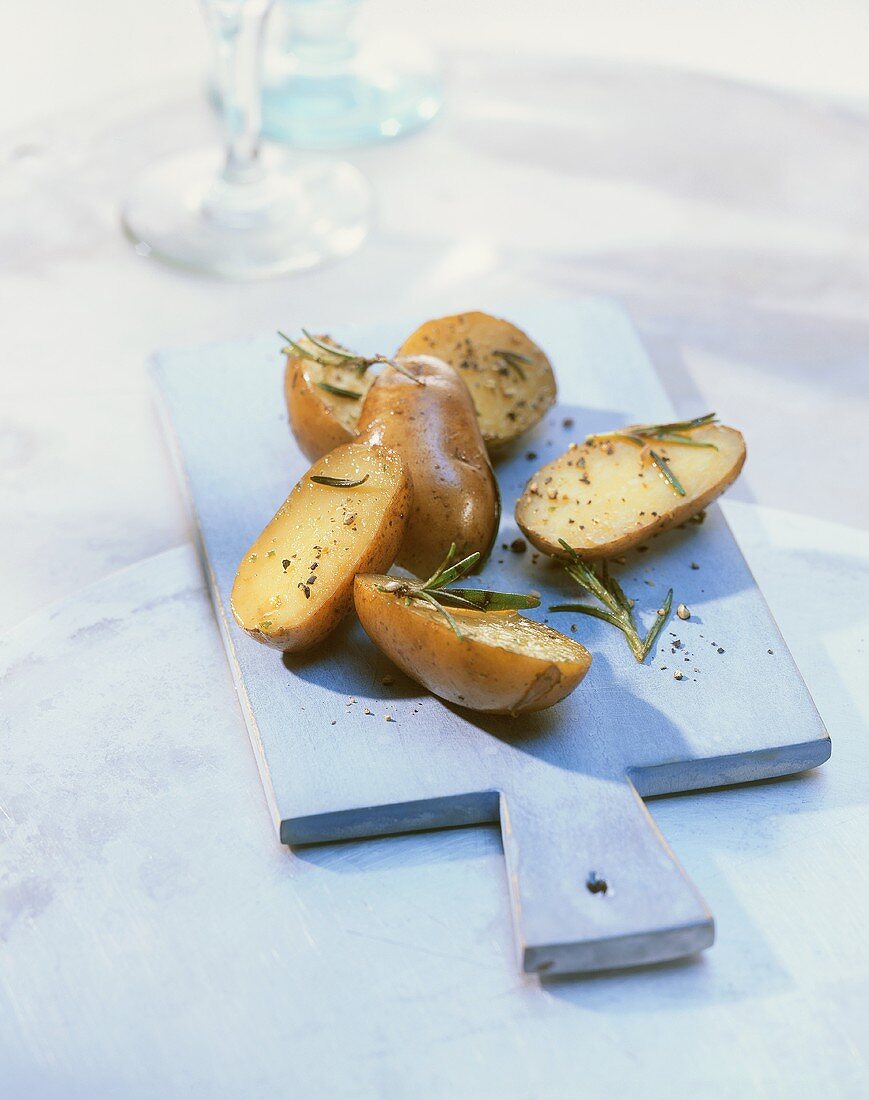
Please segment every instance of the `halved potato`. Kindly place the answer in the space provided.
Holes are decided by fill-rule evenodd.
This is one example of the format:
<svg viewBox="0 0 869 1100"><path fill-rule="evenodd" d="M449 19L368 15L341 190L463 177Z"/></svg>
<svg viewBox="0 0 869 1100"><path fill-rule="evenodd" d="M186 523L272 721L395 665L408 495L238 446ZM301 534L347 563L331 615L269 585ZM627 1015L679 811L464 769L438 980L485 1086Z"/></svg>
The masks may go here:
<svg viewBox="0 0 869 1100"><path fill-rule="evenodd" d="M291 429L302 451L311 462L355 438L360 408L367 392L375 378L375 372L369 369L363 373L336 357L330 363L328 355L318 348L305 336L297 341L298 346L323 360L316 361L291 350L287 356L284 378L285 397ZM335 390L360 395L356 397L344 396ZM319 337L327 343L329 337Z"/></svg>
<svg viewBox="0 0 869 1100"><path fill-rule="evenodd" d="M463 636L458 637L443 614L427 603L414 599L408 605L402 596L380 590L380 586L396 581L393 577L360 574L356 579L354 592L357 614L368 636L405 673L445 700L480 712L515 715L548 708L572 693L590 668L592 656L582 645L553 629L510 611L489 613L449 609Z"/></svg>
<svg viewBox="0 0 869 1100"><path fill-rule="evenodd" d="M401 543L410 507L412 488L407 470L397 454L383 447L348 444L336 449L311 467L243 558L238 570L231 595L232 611L239 625L257 641L288 651L297 651L317 643L338 624L352 606L355 573L390 567ZM345 487L314 482L311 477L323 477L361 483Z"/></svg>
<svg viewBox="0 0 869 1100"><path fill-rule="evenodd" d="M456 544L458 559L478 551L485 560L497 534L500 517L500 493L475 415L470 393L458 373L444 362L426 355L403 360L404 374L390 365L383 370L370 390L361 410L358 441L384 445L400 454L410 473L415 493L404 539L396 560L398 564L421 577L428 577L441 563L452 542Z"/></svg>
<svg viewBox="0 0 869 1100"><path fill-rule="evenodd" d="M568 451L534 475L517 503L515 513L518 526L538 549L561 558L566 555L558 540L563 539L584 559L604 558L621 553L697 514L732 484L742 468L747 451L740 431L713 423L690 432L691 439L714 447L699 447L676 442L652 441L652 446L673 471L686 493L681 497L650 457L648 450L626 440L597 438L580 445L572 444Z"/></svg>
<svg viewBox="0 0 869 1100"><path fill-rule="evenodd" d="M440 358L455 368L470 389L484 439L490 447L495 448L511 441L538 422L555 402L557 389L551 365L543 351L521 330L509 322L479 311L471 311L426 322L407 338L397 352L397 356L430 355Z"/></svg>

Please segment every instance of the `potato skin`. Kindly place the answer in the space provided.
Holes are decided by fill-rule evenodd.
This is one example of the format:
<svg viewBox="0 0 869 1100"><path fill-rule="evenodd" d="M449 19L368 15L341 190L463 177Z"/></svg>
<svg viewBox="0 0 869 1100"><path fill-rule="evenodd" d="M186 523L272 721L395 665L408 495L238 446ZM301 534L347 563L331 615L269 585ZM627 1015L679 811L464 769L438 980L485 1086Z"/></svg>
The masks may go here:
<svg viewBox="0 0 869 1100"><path fill-rule="evenodd" d="M236 622L255 640L286 652L296 652L317 644L331 632L353 607L353 580L357 572L388 569L393 562L403 538L412 499L412 485L408 471L397 454L386 449L352 444L338 449L316 463L297 484L275 516L243 557L232 589L231 604ZM323 582L325 574L336 579L325 599L318 599L322 589L312 589L313 598L304 602L301 615L294 615L294 622L266 630L260 628L263 612L251 607L250 586L258 584L258 575L269 567L276 576L268 582L270 592L290 601L297 593L297 577L292 573L279 574L281 554L265 559L273 535L284 524L287 531L286 541L292 542L291 534L302 526L302 513L306 506L306 494L317 492L321 487L312 487L309 480L312 474L334 475L338 470L345 477L349 467L364 476L376 462L385 467L394 484L385 509L379 513L372 511L365 539L357 539L355 528L342 522L335 524L339 539L345 535L344 545L352 546L351 555L335 569L325 556L320 559L319 579ZM337 508L346 495L355 491L323 487L321 492L334 493ZM312 534L311 543L326 545L327 531L320 528Z"/></svg>
<svg viewBox="0 0 869 1100"><path fill-rule="evenodd" d="M720 425L711 425L691 432L694 439L713 441L727 449L727 459L713 478L690 492L690 481L680 472L685 465L710 452L665 444L671 465L689 490L686 497L680 497L668 487L664 491L665 506L655 508L637 496L636 482L622 487L622 493L637 505L630 527L608 538L601 538L601 526L606 516L594 496L597 473L607 458L606 445L596 440L570 450L534 474L516 505L515 516L518 526L536 548L554 557L565 558L567 554L557 539L564 538L580 557L586 560L609 558L635 548L653 537L685 522L708 506L735 481L742 469L746 456L745 442L738 430ZM582 463L590 484L576 495L591 501L588 513L583 513L574 502L564 500L559 491L554 514L541 514L543 501L548 513L548 502L541 494L543 485L561 486L566 473L572 472L574 482L578 482ZM635 456L638 470L642 462L640 450L631 443L612 441L610 454L626 450L632 462ZM659 487L663 482L655 467L646 461L643 472ZM577 522L568 527L563 523L566 515L574 515L577 520L585 520L584 531ZM575 484L570 492L577 493Z"/></svg>
<svg viewBox="0 0 869 1100"><path fill-rule="evenodd" d="M330 381L335 385L364 394L373 382L372 373L360 375L354 370L337 365L325 368L297 354L287 355L284 377L284 392L291 430L302 452L310 461L314 461L338 447L353 440L356 434L355 427L362 401L343 398L326 392L317 385L318 381Z"/></svg>
<svg viewBox="0 0 869 1100"><path fill-rule="evenodd" d="M287 360L284 378L284 391L291 429L300 449L309 460L313 461L340 445L351 441L352 437L332 414L314 390L312 381L306 375L304 361L300 357L289 355Z"/></svg>
<svg viewBox="0 0 869 1100"><path fill-rule="evenodd" d="M406 339L398 351L397 355L431 355L439 357L456 369L470 390L484 439L491 451L508 444L537 423L556 400L557 386L550 362L540 347L520 329L510 322L479 311L466 312L427 321ZM498 351L511 351L523 357L518 370L508 364Z"/></svg>
<svg viewBox="0 0 869 1100"><path fill-rule="evenodd" d="M491 613L452 611L466 637L459 639L443 616L414 604L407 608L402 598L379 590L377 586L391 579L384 576L358 575L354 587L355 605L361 624L371 639L399 668L440 697L455 704L486 713L515 715L550 708L574 690L591 666L591 655L578 643L511 611ZM518 652L474 638L474 621L498 618L509 631L511 624L536 631L544 638L557 637L559 647L570 651L570 659L549 659L520 648Z"/></svg>
<svg viewBox="0 0 869 1100"><path fill-rule="evenodd" d="M452 541L457 544L457 560L478 550L485 559L497 534L500 516L500 494L476 418L470 393L457 372L440 360L425 355L401 361L403 365L425 384L420 385L392 367L387 367L371 386L360 413L358 441L385 446L397 452L409 469L414 488L413 501L404 541L395 561L421 578L431 575L444 558Z"/></svg>

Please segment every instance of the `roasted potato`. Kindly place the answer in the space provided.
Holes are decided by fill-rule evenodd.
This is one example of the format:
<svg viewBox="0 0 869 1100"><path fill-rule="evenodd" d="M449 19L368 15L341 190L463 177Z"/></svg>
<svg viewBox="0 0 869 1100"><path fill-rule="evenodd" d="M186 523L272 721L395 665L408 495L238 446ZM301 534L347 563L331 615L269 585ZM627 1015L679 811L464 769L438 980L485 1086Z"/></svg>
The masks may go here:
<svg viewBox="0 0 869 1100"><path fill-rule="evenodd" d="M291 429L302 451L309 460L314 461L338 446L352 441L355 437L360 408L364 397L374 380L374 372L366 368L360 371L352 362L326 352L307 336L294 341L299 351L289 346L284 377L284 391ZM319 341L329 343L328 337L314 337Z"/></svg>
<svg viewBox="0 0 869 1100"><path fill-rule="evenodd" d="M451 542L456 543L460 558L478 550L485 559L496 536L500 517L500 499L498 487L479 429L469 391L456 371L440 360L425 355L402 360L403 373L388 365L372 385L360 411L358 442L387 446L399 454L409 470L414 489L410 518L396 562L418 576L426 577L438 566Z"/></svg>
<svg viewBox="0 0 869 1100"><path fill-rule="evenodd" d="M360 622L372 641L405 673L445 700L480 712L515 715L545 709L562 700L575 689L591 666L591 656L582 645L553 629L511 611L485 612L451 609L451 615L462 636L458 636L444 613L422 600L407 600L399 594L381 590L396 578L362 574L356 578L354 589L355 605Z"/></svg>
<svg viewBox="0 0 869 1100"><path fill-rule="evenodd" d="M396 453L379 446L346 444L318 461L303 477L241 561L232 590L231 603L236 622L256 640L286 651L297 651L316 644L334 628L352 607L355 573L390 567L401 543L409 513L412 489L408 471ZM316 478L337 480L338 484L317 483Z"/></svg>
<svg viewBox="0 0 869 1100"><path fill-rule="evenodd" d="M440 358L455 368L470 389L484 441L493 449L512 441L539 421L556 400L556 383L550 362L544 353L525 333L509 322L478 311L471 311L426 322L407 338L397 352L398 356L431 355Z"/></svg>
<svg viewBox="0 0 869 1100"><path fill-rule="evenodd" d="M535 473L516 505L515 516L520 529L539 550L562 558L566 553L559 540L563 539L583 559L605 558L624 552L696 515L731 485L741 471L747 453L743 437L737 430L710 422L705 416L698 427L679 425L681 433L665 432L662 439L660 429L674 426L650 426L659 434L637 434L637 425L591 438L583 445L573 444L562 456ZM682 434L688 442L673 440L673 434Z"/></svg>

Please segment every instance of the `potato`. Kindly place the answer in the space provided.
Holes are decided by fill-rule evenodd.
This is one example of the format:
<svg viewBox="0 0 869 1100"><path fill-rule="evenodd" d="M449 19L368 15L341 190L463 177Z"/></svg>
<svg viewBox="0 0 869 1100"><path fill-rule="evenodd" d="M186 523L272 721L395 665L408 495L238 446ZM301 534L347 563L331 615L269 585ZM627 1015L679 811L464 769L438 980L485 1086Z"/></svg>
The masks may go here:
<svg viewBox="0 0 869 1100"><path fill-rule="evenodd" d="M290 349L287 358L284 379L285 397L291 428L301 450L309 460L314 461L334 448L354 440L362 401L376 375L370 370L361 373L353 366L318 349L307 337L301 337L296 343L301 348L324 361L316 361ZM336 389L360 396L356 397L342 396ZM329 342L328 336L317 338Z"/></svg>
<svg viewBox="0 0 869 1100"><path fill-rule="evenodd" d="M452 541L456 543L460 558L478 550L485 559L497 534L500 516L500 494L475 416L471 397L459 374L439 359L422 356L404 360L402 365L413 377L387 366L372 385L361 409L357 441L387 446L399 454L409 470L414 489L412 507L403 542L396 563L423 578L435 571Z"/></svg>
<svg viewBox="0 0 869 1100"><path fill-rule="evenodd" d="M242 559L233 587L230 603L237 623L256 640L289 652L300 650L320 642L351 609L355 573L389 568L402 541L413 490L407 470L398 456L386 448L350 444L337 448L308 471ZM312 477L334 478L360 483L343 487L312 482Z"/></svg>
<svg viewBox="0 0 869 1100"><path fill-rule="evenodd" d="M363 627L374 643L405 673L445 700L477 711L514 715L544 709L558 703L575 689L591 666L591 655L582 645L553 629L522 616L515 611L483 612L449 609L463 637L458 637L446 617L431 605L415 599L408 605L402 596L379 589L397 578L360 574L354 585L355 608Z"/></svg>
<svg viewBox="0 0 869 1100"><path fill-rule="evenodd" d="M429 321L417 329L399 348L397 356L426 354L439 357L458 370L471 392L483 436L487 444L493 449L508 443L536 424L556 400L556 383L549 360L543 352L525 333L509 322L478 311L473 311Z"/></svg>
<svg viewBox="0 0 869 1100"><path fill-rule="evenodd" d="M516 507L515 516L520 529L539 550L561 557L566 555L558 540L563 539L584 559L606 558L626 551L696 515L733 483L743 466L746 452L743 436L734 429L711 423L687 432L694 445L651 438L646 448L621 438L594 438L582 445L572 444L570 450L532 476ZM686 493L679 495L649 454L650 445L668 465Z"/></svg>

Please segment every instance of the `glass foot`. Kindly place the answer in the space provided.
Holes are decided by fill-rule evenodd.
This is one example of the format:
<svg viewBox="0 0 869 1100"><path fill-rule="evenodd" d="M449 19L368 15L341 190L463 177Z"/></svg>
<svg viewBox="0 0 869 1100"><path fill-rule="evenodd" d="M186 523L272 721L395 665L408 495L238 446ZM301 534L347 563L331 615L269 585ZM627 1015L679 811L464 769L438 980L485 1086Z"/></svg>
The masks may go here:
<svg viewBox="0 0 869 1100"><path fill-rule="evenodd" d="M440 71L430 53L413 40L390 36L363 43L354 54L330 65L309 63L305 57L271 50L267 53L263 95L263 132L272 139L300 147L321 149L354 146L394 138L411 132L428 123L437 114L442 102Z"/></svg>
<svg viewBox="0 0 869 1100"><path fill-rule="evenodd" d="M139 251L184 268L237 279L261 278L303 269L356 250L367 233L371 208L371 191L363 176L349 164L331 162L293 163L282 153L269 150L261 155L263 171L254 173L247 180L227 185L220 182L221 155L212 149L185 154L159 163L138 180L122 211L122 224Z"/></svg>

